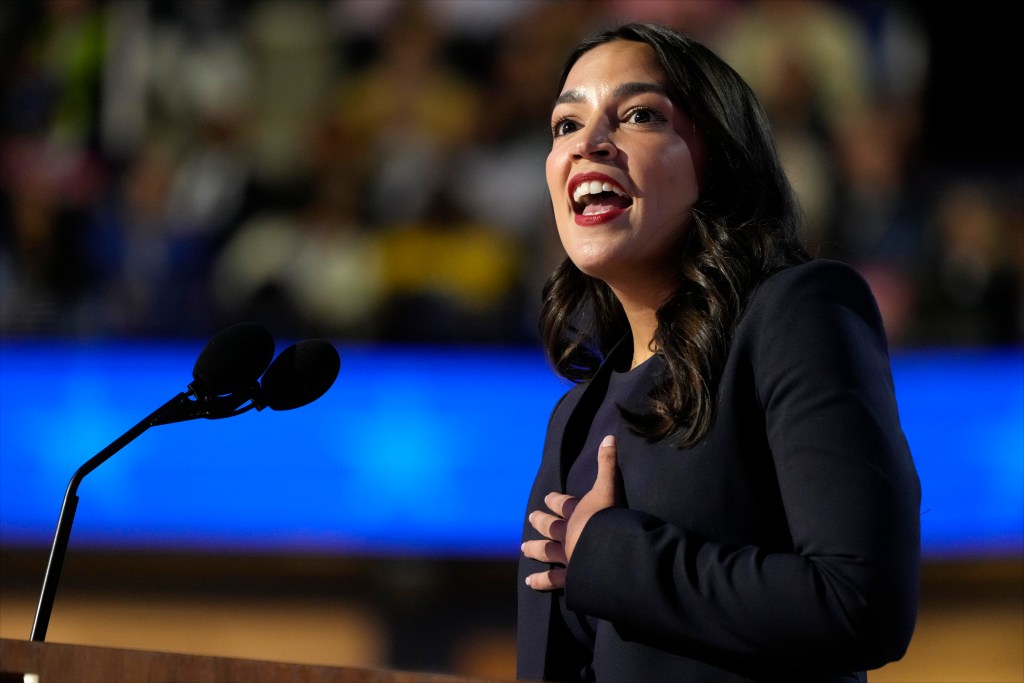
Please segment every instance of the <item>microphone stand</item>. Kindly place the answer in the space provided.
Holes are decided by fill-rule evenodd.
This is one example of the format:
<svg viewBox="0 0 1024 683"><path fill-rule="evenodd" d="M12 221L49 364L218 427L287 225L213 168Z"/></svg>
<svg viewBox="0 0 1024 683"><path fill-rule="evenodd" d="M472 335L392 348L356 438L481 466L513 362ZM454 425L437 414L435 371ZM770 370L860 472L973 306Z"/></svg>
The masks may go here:
<svg viewBox="0 0 1024 683"><path fill-rule="evenodd" d="M82 465L72 476L65 494L47 567L31 634L31 641L44 641L69 540L78 501L77 491L82 479L150 427L202 417L215 419L237 415L255 406L251 404L239 410L239 406L250 398L246 393L191 399L197 394L189 385L190 392L182 392L156 410Z"/></svg>

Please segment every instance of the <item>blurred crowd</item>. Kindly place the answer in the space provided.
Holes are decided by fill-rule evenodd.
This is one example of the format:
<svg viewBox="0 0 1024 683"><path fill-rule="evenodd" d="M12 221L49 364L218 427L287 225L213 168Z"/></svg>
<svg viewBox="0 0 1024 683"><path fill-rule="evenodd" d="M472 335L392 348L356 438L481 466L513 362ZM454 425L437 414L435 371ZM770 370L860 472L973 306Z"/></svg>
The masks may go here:
<svg viewBox="0 0 1024 683"><path fill-rule="evenodd" d="M835 2L820 0L29 0L3 4L0 20L0 335L98 337L205 336L239 320L261 321L277 336L402 343L533 344L541 284L562 255L550 219L543 168L550 142L548 116L561 61L578 38L621 19L655 20L682 28L718 51L752 84L770 111L783 157L807 213L807 237L816 254L849 262L867 277L881 305L893 345L995 345L1021 342L1024 194L1019 168L934 168L923 151L924 92L931 76L929 36L911 7L897 2Z"/></svg>

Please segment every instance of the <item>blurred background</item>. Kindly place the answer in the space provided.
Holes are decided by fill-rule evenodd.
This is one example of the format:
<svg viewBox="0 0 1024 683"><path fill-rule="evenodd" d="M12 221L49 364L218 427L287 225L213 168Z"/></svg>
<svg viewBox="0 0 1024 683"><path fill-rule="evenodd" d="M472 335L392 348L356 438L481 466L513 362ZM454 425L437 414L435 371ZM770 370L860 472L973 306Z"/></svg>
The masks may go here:
<svg viewBox="0 0 1024 683"><path fill-rule="evenodd" d="M712 47L752 83L773 118L780 150L807 213L807 238L818 255L847 261L866 276L880 302L893 353L898 393L926 490L956 496L972 486L972 465L999 486L977 490L929 540L920 625L906 659L873 674L872 681L1019 681L1024 679L1024 416L1024 171L1020 117L1011 94L1017 39L1004 3L765 0L21 0L0 5L0 513L0 635L27 639L63 488L75 467L187 383L190 366L207 337L240 320L261 322L280 340L326 337L343 349L340 385L308 410L216 426L188 438L210 452L245 452L217 463L220 486L187 487L206 473L164 467L190 451L178 442L148 470L111 475L111 496L130 496L135 506L92 519L83 503L48 639L53 641L512 678L514 674L514 588L518 525L548 411L564 387L546 372L535 335L541 283L562 256L550 219L543 173L549 110L561 61L578 38L622 20L653 20L679 27ZM285 474L261 464L260 449L352 450L379 435L376 477L349 462L301 466L289 455ZM488 489L463 510L458 487L415 492L442 458L460 487ZM462 431L474 408L496 409L512 424L479 435ZM499 510L461 538L451 530L485 506ZM1006 430L977 453L956 440ZM312 481L328 488L325 507L308 506ZM137 521L146 500L165 517ZM230 532L210 522L242 515ZM400 493L373 490L399 477ZM471 469L485 447L489 469ZM394 516L391 527L368 522Z"/></svg>

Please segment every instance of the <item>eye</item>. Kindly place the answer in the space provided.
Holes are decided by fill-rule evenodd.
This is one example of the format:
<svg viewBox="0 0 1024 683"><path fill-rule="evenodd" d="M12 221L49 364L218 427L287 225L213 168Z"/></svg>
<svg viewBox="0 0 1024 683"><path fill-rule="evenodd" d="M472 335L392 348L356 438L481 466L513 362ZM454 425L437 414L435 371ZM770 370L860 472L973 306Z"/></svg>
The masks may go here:
<svg viewBox="0 0 1024 683"><path fill-rule="evenodd" d="M629 123L640 124L667 121L667 118L656 109L646 106L638 106L628 111L625 121Z"/></svg>
<svg viewBox="0 0 1024 683"><path fill-rule="evenodd" d="M568 117L564 117L554 121L551 126L552 137L559 137L578 130L579 126L575 121Z"/></svg>

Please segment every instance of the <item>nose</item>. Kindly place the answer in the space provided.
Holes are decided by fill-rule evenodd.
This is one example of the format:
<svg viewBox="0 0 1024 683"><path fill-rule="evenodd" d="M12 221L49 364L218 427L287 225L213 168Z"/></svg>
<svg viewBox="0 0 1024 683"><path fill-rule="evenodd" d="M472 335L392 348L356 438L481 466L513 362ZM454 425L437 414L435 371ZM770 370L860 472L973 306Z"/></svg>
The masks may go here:
<svg viewBox="0 0 1024 683"><path fill-rule="evenodd" d="M579 160L591 158L604 159L614 158L617 154L617 148L610 138L607 131L593 126L584 129L572 153L573 160Z"/></svg>

